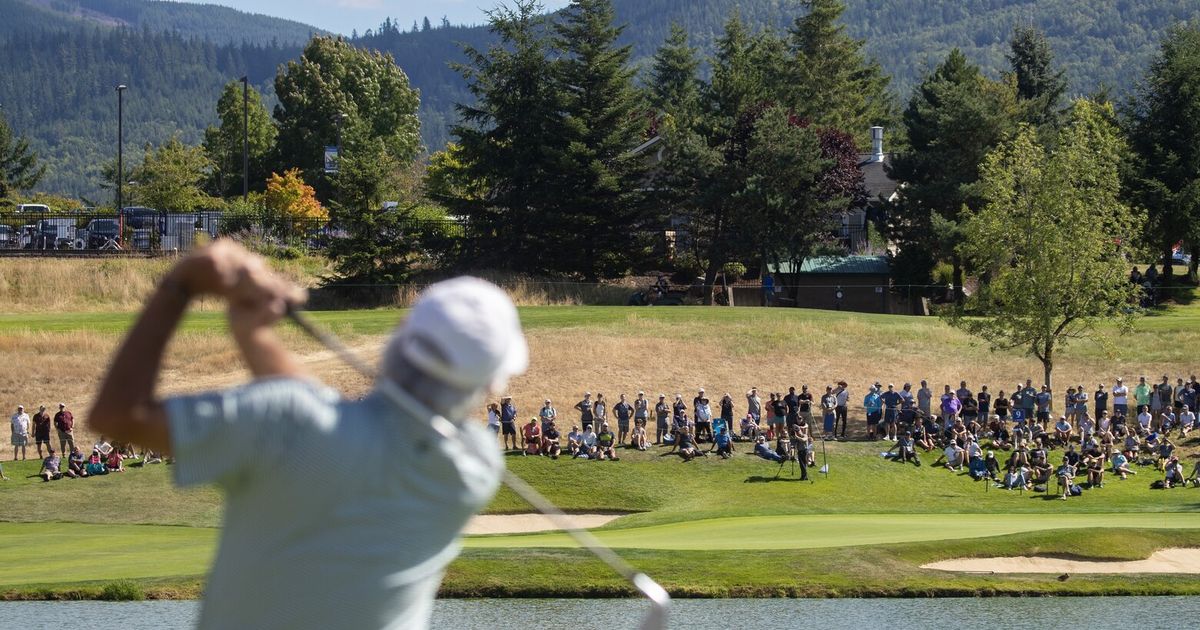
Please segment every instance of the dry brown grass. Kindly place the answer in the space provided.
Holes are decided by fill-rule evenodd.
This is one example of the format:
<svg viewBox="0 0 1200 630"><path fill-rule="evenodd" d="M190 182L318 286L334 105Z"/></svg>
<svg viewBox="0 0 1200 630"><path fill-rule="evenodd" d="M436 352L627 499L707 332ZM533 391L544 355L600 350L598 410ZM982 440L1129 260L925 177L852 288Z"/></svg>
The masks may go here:
<svg viewBox="0 0 1200 630"><path fill-rule="evenodd" d="M485 279L505 289L517 306L532 306L625 305L630 296L641 288L625 282L603 283L585 283L544 279L503 272L474 272L469 274ZM390 306L407 307L414 303L424 286L399 286Z"/></svg>

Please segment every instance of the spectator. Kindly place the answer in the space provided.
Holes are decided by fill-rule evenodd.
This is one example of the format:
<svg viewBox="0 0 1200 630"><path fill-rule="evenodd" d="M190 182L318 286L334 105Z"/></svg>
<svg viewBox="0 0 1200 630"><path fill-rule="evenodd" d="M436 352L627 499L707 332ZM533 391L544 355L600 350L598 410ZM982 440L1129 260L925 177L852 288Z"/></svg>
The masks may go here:
<svg viewBox="0 0 1200 630"><path fill-rule="evenodd" d="M596 459L601 460L619 461L615 451L616 437L607 423L601 423L601 431L596 437Z"/></svg>
<svg viewBox="0 0 1200 630"><path fill-rule="evenodd" d="M1073 482L1076 472L1075 466L1071 465L1065 457L1056 472L1058 480L1058 484L1062 492L1061 497L1062 500L1067 500L1072 488Z"/></svg>
<svg viewBox="0 0 1200 630"><path fill-rule="evenodd" d="M638 391L637 396L633 404L634 410L634 420L635 426L640 419L644 435L646 426L650 417L649 412L649 402L645 397L644 391Z"/></svg>
<svg viewBox="0 0 1200 630"><path fill-rule="evenodd" d="M889 454L895 451L894 458L904 463L912 461L918 468L921 464L916 452L917 443L913 435L913 431L906 431L888 451Z"/></svg>
<svg viewBox="0 0 1200 630"><path fill-rule="evenodd" d="M894 384L889 383L886 391L881 394L881 400L884 406L882 422L885 439L895 442L897 438L897 428L899 408L902 399L899 393L894 390Z"/></svg>
<svg viewBox="0 0 1200 630"><path fill-rule="evenodd" d="M931 408L932 392L926 380L920 380L921 387L917 393L918 408L922 415L926 417L933 416Z"/></svg>
<svg viewBox="0 0 1200 630"><path fill-rule="evenodd" d="M720 419L730 431L732 437L734 417L734 412L732 398L730 394L726 393L723 397L720 403Z"/></svg>
<svg viewBox="0 0 1200 630"><path fill-rule="evenodd" d="M37 414L33 418L33 436L36 446L39 460L43 457L42 446L44 444L48 450L51 444L51 435L52 419L49 414L42 412Z"/></svg>
<svg viewBox="0 0 1200 630"><path fill-rule="evenodd" d="M673 421L676 426L681 424L686 425L687 410L687 406L684 402L681 394L677 393L675 396L675 400L672 406L673 416Z"/></svg>
<svg viewBox="0 0 1200 630"><path fill-rule="evenodd" d="M740 433L742 438L756 441L760 434L758 425L755 421L752 415L748 413L742 420L740 424Z"/></svg>
<svg viewBox="0 0 1200 630"><path fill-rule="evenodd" d="M91 455L88 459L85 465L85 469L89 476L94 476L107 474L107 468L104 463L104 459L99 450L94 449Z"/></svg>
<svg viewBox="0 0 1200 630"><path fill-rule="evenodd" d="M599 426L607 422L607 403L603 394L598 392L593 405L593 416L595 425Z"/></svg>
<svg viewBox="0 0 1200 630"><path fill-rule="evenodd" d="M1184 474L1184 468L1177 455L1172 455L1165 463L1163 470L1164 474L1164 488L1181 487L1186 487L1186 480Z"/></svg>
<svg viewBox="0 0 1200 630"><path fill-rule="evenodd" d="M1079 432L1081 444L1085 443L1091 440L1095 431L1096 424L1086 409L1077 413Z"/></svg>
<svg viewBox="0 0 1200 630"><path fill-rule="evenodd" d="M898 419L898 423L906 430L910 429L916 417L916 403L911 384L906 382L902 387L899 393L900 397L900 409ZM897 437L900 434L897 430Z"/></svg>
<svg viewBox="0 0 1200 630"><path fill-rule="evenodd" d="M713 437L711 425L712 421L712 413L709 399L707 397L702 387L693 401L693 412L696 429L695 437L698 443L706 439L711 441Z"/></svg>
<svg viewBox="0 0 1200 630"><path fill-rule="evenodd" d="M835 423L833 433L834 437L845 439L846 435L846 427L848 415L848 404L849 396L848 385L846 381L842 380L837 383L837 387L834 393L836 397L835 418ZM838 430L839 424L841 428L840 436Z"/></svg>
<svg viewBox="0 0 1200 630"><path fill-rule="evenodd" d="M1189 431L1196 427L1197 423L1197 418L1190 405L1184 405L1180 413L1179 420L1181 431L1181 438L1186 438Z"/></svg>
<svg viewBox="0 0 1200 630"><path fill-rule="evenodd" d="M617 442L618 445L624 445L629 435L630 429L630 425L634 410L633 405L629 404L626 399L626 394L620 394L618 403L614 406L613 410L617 420L618 431Z"/></svg>
<svg viewBox="0 0 1200 630"><path fill-rule="evenodd" d="M1118 415L1123 416L1128 415L1128 399L1129 389L1123 383L1122 378L1116 378L1116 385L1112 388L1113 406L1113 413L1114 417Z"/></svg>
<svg viewBox="0 0 1200 630"><path fill-rule="evenodd" d="M765 436L760 435L755 438L754 454L764 459L774 462L781 462L785 461L783 457L776 453L768 444Z"/></svg>
<svg viewBox="0 0 1200 630"><path fill-rule="evenodd" d="M105 464L108 472L125 472L122 463L125 458L125 456L121 450L114 448L107 456Z"/></svg>
<svg viewBox="0 0 1200 630"><path fill-rule="evenodd" d="M912 438L915 446L923 449L929 453L934 447L934 443L929 431L924 422L917 422L912 429Z"/></svg>
<svg viewBox="0 0 1200 630"><path fill-rule="evenodd" d="M6 481L10 479L4 474L4 473L2 465L0 465L0 481Z"/></svg>
<svg viewBox="0 0 1200 630"><path fill-rule="evenodd" d="M882 411L883 403L880 394L876 388L872 386L864 398L863 404L866 415L867 435L868 439L873 441L877 439L877 427L882 417Z"/></svg>
<svg viewBox="0 0 1200 630"><path fill-rule="evenodd" d="M44 482L61 479L62 475L60 468L60 458L52 447L49 447L47 456L43 459L41 468L38 475L42 477Z"/></svg>
<svg viewBox="0 0 1200 630"><path fill-rule="evenodd" d="M767 406L771 412L771 417L768 429L768 435L777 437L781 435L786 435L787 413L787 406L782 396L777 393L772 393Z"/></svg>
<svg viewBox="0 0 1200 630"><path fill-rule="evenodd" d="M809 451L808 438L806 430L802 430L799 425L793 427L789 437L790 445L790 456L799 464L801 472L800 481L808 481Z"/></svg>
<svg viewBox="0 0 1200 630"><path fill-rule="evenodd" d="M1010 409L1010 402L1008 398L1006 398L1004 391L1000 390L995 398L993 408L995 416L1002 422L1007 422Z"/></svg>
<svg viewBox="0 0 1200 630"><path fill-rule="evenodd" d="M68 452L65 448L69 445L73 448L75 445L73 439L73 431L74 421L73 414L66 407L65 403L59 402L59 411L55 414L53 422L56 428L60 446L59 452Z"/></svg>
<svg viewBox="0 0 1200 630"><path fill-rule="evenodd" d="M1024 412L1025 422L1032 422L1036 416L1035 412L1037 404L1038 390L1032 386L1032 379L1027 379L1024 387L1013 394L1016 395L1019 393L1020 407Z"/></svg>
<svg viewBox="0 0 1200 630"><path fill-rule="evenodd" d="M68 458L68 468L65 474L69 477L73 478L84 477L88 476L85 465L87 460L78 448L73 446L70 454Z"/></svg>
<svg viewBox="0 0 1200 630"><path fill-rule="evenodd" d="M593 405L590 392L585 392L583 399L576 404L574 408L580 411L580 424L585 432L590 430L592 426L594 418L593 409Z"/></svg>
<svg viewBox="0 0 1200 630"><path fill-rule="evenodd" d="M960 399L962 406L960 413L964 424L969 427L973 424L977 424L979 413L979 409L978 402L972 393L969 392L965 398Z"/></svg>
<svg viewBox="0 0 1200 630"><path fill-rule="evenodd" d="M756 424L761 421L762 407L762 401L758 394L756 386L747 391L746 397L748 407L746 412L753 417Z"/></svg>
<svg viewBox="0 0 1200 630"><path fill-rule="evenodd" d="M982 423L989 417L992 412L992 396L988 389L988 385L981 385L980 391L976 397L977 401L977 407L978 417Z"/></svg>
<svg viewBox="0 0 1200 630"><path fill-rule="evenodd" d="M655 407L656 421L656 436L654 444L662 444L665 438L669 433L669 426L668 419L671 413L670 406L667 404L665 394L660 394L658 401Z"/></svg>
<svg viewBox="0 0 1200 630"><path fill-rule="evenodd" d="M578 426L572 426L571 430L568 434L567 439L568 439L567 446L568 454L573 457L577 456L581 450L583 435Z"/></svg>
<svg viewBox="0 0 1200 630"><path fill-rule="evenodd" d="M942 455L933 463L934 467L943 462L947 469L956 472L960 470L964 463L965 450L954 441L950 441L943 451Z"/></svg>
<svg viewBox="0 0 1200 630"><path fill-rule="evenodd" d="M1126 479L1128 475L1136 475L1136 472L1129 468L1127 456L1121 452L1113 453L1112 460L1112 467L1113 473L1119 475L1122 480Z"/></svg>
<svg viewBox="0 0 1200 630"><path fill-rule="evenodd" d="M1069 387L1065 396L1064 403L1064 410L1063 414L1066 418L1068 422L1073 422L1076 412L1077 390L1073 387Z"/></svg>
<svg viewBox="0 0 1200 630"><path fill-rule="evenodd" d="M727 427L722 426L716 434L713 441L713 446L709 450L716 450L717 454L724 459L728 459L732 456L733 450L733 442Z"/></svg>
<svg viewBox="0 0 1200 630"><path fill-rule="evenodd" d="M993 451L988 450L984 462L984 469L985 477L995 482L1000 482L1000 466Z"/></svg>
<svg viewBox="0 0 1200 630"><path fill-rule="evenodd" d="M1200 488L1200 461L1197 461L1193 468L1192 473L1187 480L1192 482L1194 487Z"/></svg>
<svg viewBox="0 0 1200 630"><path fill-rule="evenodd" d="M23 406L19 405L11 419L11 441L14 451L13 461L17 461L17 453L20 452L22 461L26 459L26 451L31 421Z"/></svg>
<svg viewBox="0 0 1200 630"><path fill-rule="evenodd" d="M580 441L579 447L574 457L577 458L582 456L588 459L594 459L597 451L597 435L593 429L592 424L584 428Z"/></svg>
<svg viewBox="0 0 1200 630"><path fill-rule="evenodd" d="M631 446L641 451L647 451L647 434L646 425L647 421L644 419L635 419L631 440Z"/></svg>
<svg viewBox="0 0 1200 630"><path fill-rule="evenodd" d="M1160 383L1154 389L1151 406L1152 412L1157 415L1166 409L1172 407L1174 395L1174 389L1169 380L1169 376L1164 374Z"/></svg>
<svg viewBox="0 0 1200 630"><path fill-rule="evenodd" d="M1072 429L1070 424L1065 416L1061 416L1055 426L1055 439L1059 444L1064 446L1069 443L1072 433Z"/></svg>
<svg viewBox="0 0 1200 630"><path fill-rule="evenodd" d="M956 397L959 399L960 403L964 403L967 398L972 396L973 392L967 387L967 382L964 380L960 382L960 386L955 392Z"/></svg>
<svg viewBox="0 0 1200 630"><path fill-rule="evenodd" d="M522 433L523 449L522 456L535 455L540 454L542 445L541 440L542 435L540 426L537 418L530 418L529 422L522 428Z"/></svg>
<svg viewBox="0 0 1200 630"><path fill-rule="evenodd" d="M548 426L546 426L542 433L541 444L541 454L550 457L557 460L561 452L560 437L560 433L556 425L555 421L551 420Z"/></svg>
<svg viewBox="0 0 1200 630"><path fill-rule="evenodd" d="M951 392L949 384L944 386L944 392L940 400L940 406L942 414L943 424L943 429L948 429L953 426L958 417L961 407L961 403L955 394Z"/></svg>
<svg viewBox="0 0 1200 630"><path fill-rule="evenodd" d="M1052 404L1052 391L1048 386L1043 385L1040 392L1035 396L1036 414L1036 419L1043 430L1048 428L1050 420Z"/></svg>
<svg viewBox="0 0 1200 630"><path fill-rule="evenodd" d="M677 447L679 454L685 462L691 460L701 453L696 447L694 439L690 431L685 430L680 434L676 443L671 450L674 451Z"/></svg>
<svg viewBox="0 0 1200 630"><path fill-rule="evenodd" d="M1102 454L1099 450L1093 448L1084 452L1081 462L1083 467L1087 472L1089 488L1103 488L1104 458Z"/></svg>
<svg viewBox="0 0 1200 630"><path fill-rule="evenodd" d="M799 418L799 397L796 392L795 387L789 387L788 393L783 399L786 406L786 419L788 427L798 424Z"/></svg>
<svg viewBox="0 0 1200 630"><path fill-rule="evenodd" d="M823 415L823 439L835 438L833 431L835 422L837 401L837 397L833 392L831 386L826 386L826 392L821 400L821 404Z"/></svg>
<svg viewBox="0 0 1200 630"><path fill-rule="evenodd" d="M1143 432L1151 431L1153 419L1151 414L1146 406L1139 405L1139 413L1137 417L1137 420Z"/></svg>
<svg viewBox="0 0 1200 630"><path fill-rule="evenodd" d="M797 395L798 401L798 413L805 423L811 426L813 418L812 415L812 406L814 399L807 384L803 384L801 393Z"/></svg>
<svg viewBox="0 0 1200 630"><path fill-rule="evenodd" d="M1107 392L1103 383L1099 383L1096 390L1093 395L1093 416L1098 419L1102 412L1107 412L1108 407L1109 393Z"/></svg>
<svg viewBox="0 0 1200 630"><path fill-rule="evenodd" d="M541 426L543 434L544 434L551 424L557 421L557 412L550 398L545 398L543 406L539 412L539 417L541 421Z"/></svg>
<svg viewBox="0 0 1200 630"><path fill-rule="evenodd" d="M501 427L500 414L500 409L498 403L490 403L487 407L487 426L492 431L495 436L499 436Z"/></svg>
<svg viewBox="0 0 1200 630"><path fill-rule="evenodd" d="M511 396L504 396L501 401L500 410L500 418L503 447L510 450L518 450L516 423L517 411L512 401Z"/></svg>
<svg viewBox="0 0 1200 630"><path fill-rule="evenodd" d="M1143 407L1150 409L1152 394L1152 388L1146 381L1146 377L1142 375L1139 379L1139 383L1134 389L1133 393L1135 402L1139 410Z"/></svg>

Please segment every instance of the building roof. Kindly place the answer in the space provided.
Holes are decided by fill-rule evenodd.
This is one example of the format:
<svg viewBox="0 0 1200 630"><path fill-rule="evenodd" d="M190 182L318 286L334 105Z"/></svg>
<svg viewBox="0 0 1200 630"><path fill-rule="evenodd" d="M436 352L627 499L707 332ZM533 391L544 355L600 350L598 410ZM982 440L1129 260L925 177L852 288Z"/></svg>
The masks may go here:
<svg viewBox="0 0 1200 630"><path fill-rule="evenodd" d="M880 199L891 200L898 187L898 182L890 177L887 171L892 159L891 154L885 154L882 161L876 161L874 154L859 154L859 167L864 175L864 185L867 191L869 202L875 202Z"/></svg>
<svg viewBox="0 0 1200 630"><path fill-rule="evenodd" d="M857 255L840 256L809 257L803 261L799 273L803 274L826 275L839 274L887 275L891 272L887 256ZM772 273L792 274L794 267L790 262L784 262L778 265L768 264L768 270Z"/></svg>

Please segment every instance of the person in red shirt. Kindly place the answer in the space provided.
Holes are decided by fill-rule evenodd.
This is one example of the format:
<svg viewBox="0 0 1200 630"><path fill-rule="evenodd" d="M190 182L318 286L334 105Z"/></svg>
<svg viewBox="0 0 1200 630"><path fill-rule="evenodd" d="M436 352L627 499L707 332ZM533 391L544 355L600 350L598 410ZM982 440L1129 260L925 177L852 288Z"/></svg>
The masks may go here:
<svg viewBox="0 0 1200 630"><path fill-rule="evenodd" d="M538 455L541 451L541 430L538 424L538 418L531 418L527 425L523 427L522 431L525 447L523 455Z"/></svg>
<svg viewBox="0 0 1200 630"><path fill-rule="evenodd" d="M72 413L66 409L65 403L59 403L59 410L54 417L54 424L57 430L60 446L59 452L68 452L67 444L73 449L75 446L73 439L73 425L74 421Z"/></svg>
<svg viewBox="0 0 1200 630"><path fill-rule="evenodd" d="M43 458L42 448L43 443L49 451L50 446L50 433L52 417L43 409L33 416L33 428L34 438L39 458Z"/></svg>

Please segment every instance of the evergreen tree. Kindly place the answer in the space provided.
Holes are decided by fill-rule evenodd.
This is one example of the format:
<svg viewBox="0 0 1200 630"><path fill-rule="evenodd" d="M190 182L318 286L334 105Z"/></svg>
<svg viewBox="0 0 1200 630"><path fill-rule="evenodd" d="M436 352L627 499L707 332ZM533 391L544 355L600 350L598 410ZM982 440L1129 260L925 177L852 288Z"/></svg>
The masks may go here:
<svg viewBox="0 0 1200 630"><path fill-rule="evenodd" d="M1054 68L1054 54L1044 33L1032 27L1018 27L1014 32L1007 57L1016 82L1017 95L1022 104L1022 120L1052 135L1063 119L1061 101L1067 87L1065 71Z"/></svg>
<svg viewBox="0 0 1200 630"><path fill-rule="evenodd" d="M678 24L672 24L670 36L656 52L653 61L648 88L650 105L660 114L665 115L667 127L678 126L691 129L696 125L700 102L698 71L700 64L696 48L690 46L686 29Z"/></svg>
<svg viewBox="0 0 1200 630"><path fill-rule="evenodd" d="M1008 136L1014 128L1016 115L1016 94L1011 84L989 80L956 49L915 89L902 117L912 149L893 160L892 175L903 184L899 191L902 198L890 217L891 237L910 251L907 256L918 256L909 267L907 259L902 283L925 284L929 282L929 271L938 257L949 259L954 267L953 283L960 300L963 269L953 245L958 241L957 224L963 206L978 207L979 200L970 187L977 181L984 156Z"/></svg>
<svg viewBox="0 0 1200 630"><path fill-rule="evenodd" d="M625 273L640 247L637 230L644 219L640 194L645 162L643 156L631 154L631 150L642 142L645 126L637 94L632 85L633 70L629 66L630 47L616 45L623 28L613 24L614 16L611 0L574 0L561 14L561 21L555 25L555 48L564 53L557 77L564 100L567 150L557 176L560 185L557 233L551 235L561 246L562 260L554 263L561 272L577 272L590 280ZM553 260L558 252L549 251L542 258Z"/></svg>
<svg viewBox="0 0 1200 630"><path fill-rule="evenodd" d="M249 190L261 191L271 171L271 158L277 133L276 129L258 91L251 87L248 92L249 107L244 110L243 93L240 81L231 81L225 86L217 103L218 126L210 126L205 130L203 146L206 154L213 166L209 187L211 191L220 196L231 197L240 195L242 191L243 157L243 127L245 123L248 152Z"/></svg>
<svg viewBox="0 0 1200 630"><path fill-rule="evenodd" d="M512 7L499 7L489 14L490 29L499 41L484 51L464 46L467 63L455 66L465 78L474 101L456 104L462 122L451 130L457 141L456 159L446 162L446 168L460 173L442 173L451 180L475 183L469 191L447 186L443 195L430 192L455 215L466 217L467 238L462 251L463 260L472 266L530 271L547 271L543 257L563 247L543 234L561 234L555 199L567 134L561 114L567 106L557 83L546 78L557 76L559 62L550 60L545 18L533 0L521 0Z"/></svg>
<svg viewBox="0 0 1200 630"><path fill-rule="evenodd" d="M421 27L422 32L427 32L432 30L432 26L428 16L424 16L422 23L422 29Z"/></svg>
<svg viewBox="0 0 1200 630"><path fill-rule="evenodd" d="M359 145L370 150L381 148L391 158L403 164L410 162L420 150L419 123L417 117L419 94L409 84L408 78L389 55L358 49L341 37L315 37L309 43L299 59L281 68L275 80L275 88L278 99L274 114L278 127L275 162L281 167L300 167L306 181L313 185L322 201L334 198L331 179L324 174L324 147L336 144L340 134L343 139L356 135L369 139L380 139L379 143L365 141Z"/></svg>
<svg viewBox="0 0 1200 630"><path fill-rule="evenodd" d="M867 139L870 126L887 125L896 119L897 108L889 87L890 79L875 60L868 58L863 51L864 42L849 36L840 20L846 6L841 0L802 0L807 13L795 20L789 31L789 46L793 58L780 82L786 93L786 102L797 113L822 127L830 127L849 132L858 138Z"/></svg>
<svg viewBox="0 0 1200 630"><path fill-rule="evenodd" d="M37 154L30 149L28 140L23 136L14 136L12 130L2 112L0 112L0 199L5 199L12 195L35 187L46 172L46 166L38 164Z"/></svg>
<svg viewBox="0 0 1200 630"><path fill-rule="evenodd" d="M1170 283L1172 275L1172 249L1181 239L1191 243L1192 260L1189 272L1195 276L1200 244L1200 26L1190 25L1174 28L1162 43L1160 51L1139 87L1136 99L1130 103L1125 119L1127 134L1134 153L1134 166L1131 170L1129 185L1137 202L1147 209L1149 217L1146 239L1152 251L1161 257L1163 282Z"/></svg>

